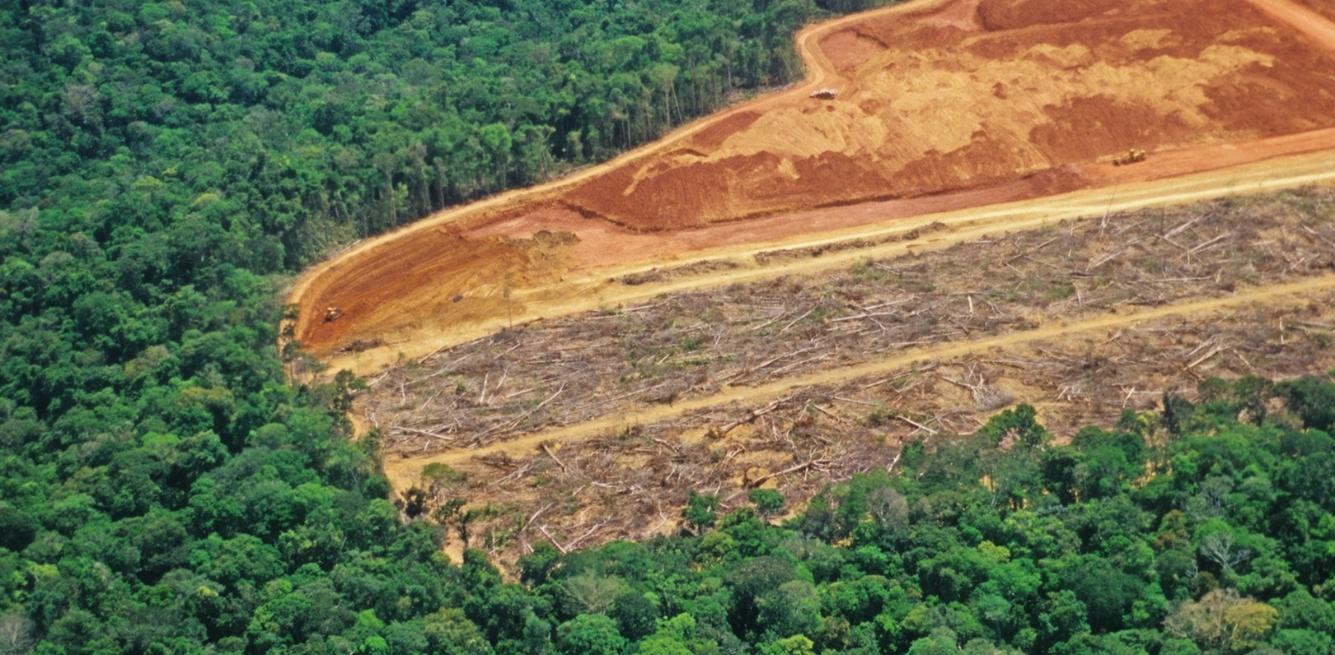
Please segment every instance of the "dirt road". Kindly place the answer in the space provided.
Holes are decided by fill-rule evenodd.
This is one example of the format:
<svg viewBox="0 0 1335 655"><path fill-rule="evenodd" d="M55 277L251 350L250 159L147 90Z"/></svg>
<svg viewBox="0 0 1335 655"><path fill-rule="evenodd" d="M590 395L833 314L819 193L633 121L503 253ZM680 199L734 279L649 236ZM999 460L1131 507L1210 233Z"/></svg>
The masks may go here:
<svg viewBox="0 0 1335 655"><path fill-rule="evenodd" d="M307 349L338 367L366 374L402 355L412 356L520 321L640 298L667 288L624 289L606 283L610 277L719 256L739 260L765 247L783 247L911 229L925 216L979 229L985 219L996 229L1048 213L1094 212L1132 196L1145 204L1174 200L1181 185L1171 179L1213 169L1214 175L1188 177L1197 188L1212 185L1215 195L1238 189L1233 177L1301 180L1333 168L1329 159L1273 160L1301 153L1335 151L1335 130L1322 129L1322 120L1335 120L1335 84L1309 75L1335 72L1329 53L1283 33L1291 27L1328 46L1332 23L1285 0L1250 0L1264 15L1238 0L1234 9L1188 30L1177 25L1190 8L1143 0L1145 11L1130 15L1112 3L1107 17L1036 18L1018 2L948 0L908 3L805 28L796 38L809 78L797 88L755 100L676 130L665 139L559 181L441 213L400 231L363 243L301 277L290 297L302 310L294 330ZM897 93L884 85L886 66L916 66L891 77L922 81L937 79L948 89L960 72L951 52L961 49L974 53L969 75L998 75L1036 85L1031 103L991 97L993 129L1056 130L1067 136L1011 145L1029 155L981 154L976 143L958 148L959 161L941 159L946 170L992 160L993 173L974 172L968 180L928 175L945 193L913 196L905 167L933 149L903 150L908 139L886 137L861 151L846 142L847 120L864 120L880 95ZM777 186L767 183L808 156L796 151L744 172L719 172L734 186L700 195L689 184L680 195L722 208L720 216L753 216L745 221L714 222L702 213L693 226L646 233L626 226L618 208L590 208L602 198L631 197L700 163L682 148L697 150L716 163L737 158L727 153L812 149L818 159L836 151L903 174L812 206L810 183L828 174L815 169ZM1169 61L1191 62L1193 57L1215 64L1217 81L1157 109L1131 95L1110 114L1083 101L1081 85L1096 82L1107 65L1123 65L1120 79L1131 87L1170 82L1159 67ZM1032 67L1057 61L1053 43L1074 53L1065 32L1085 23L1099 47L1071 65L1090 72L1051 88L1041 86L1050 73ZM755 146L755 131L775 133L770 116L823 124L822 112L839 117L819 139ZM1100 154L1147 140L1162 144L1146 164L1119 168L1099 159ZM1080 134L1069 130L1110 121L1159 127L1156 133ZM897 130L900 114L943 117L949 108L901 106L875 114ZM846 86L850 99L824 109L805 98L813 88ZM879 53L865 44L897 30L920 49ZM1041 107L1012 115L1018 105L1029 107L1042 98L1086 112L1078 117L1054 117ZM1016 53L992 52L1019 35L1041 35L1038 44ZM626 187L610 196L589 196L586 190L620 176ZM1196 116L1196 127L1184 130L1152 111ZM320 316L329 304L345 310L344 318L325 323ZM753 217L757 206L787 207L790 202L802 207ZM902 97L933 98L944 91L925 88ZM895 187L887 198L863 197L885 184ZM909 123L912 134L934 132L932 124ZM1284 112L1254 104L1258 99L1285 104ZM840 173L820 193L857 176ZM765 275L752 263L732 275ZM608 220L588 220L571 203ZM646 196L633 207L661 206ZM1089 191L1046 199L1082 186ZM1267 160L1271 171L1246 165ZM1063 144L1086 143L1068 153Z"/></svg>
<svg viewBox="0 0 1335 655"><path fill-rule="evenodd" d="M1265 304L1301 302L1311 294L1335 289L1335 274L1295 282L1242 290L1229 297L1193 301L1146 309L1114 313L1067 323L1058 323L987 338L905 351L893 356L853 366L834 368L786 378L755 387L729 387L719 394L602 418L553 430L539 432L478 448L450 451L419 458L385 460L383 467L395 489L406 489L415 484L424 466L434 463L454 464L494 454L526 455L546 442L570 443L633 426L658 422L689 413L733 403L755 403L779 397L796 389L891 373L924 361L945 359L972 353L988 352L1074 334L1106 331L1174 315L1197 315Z"/></svg>

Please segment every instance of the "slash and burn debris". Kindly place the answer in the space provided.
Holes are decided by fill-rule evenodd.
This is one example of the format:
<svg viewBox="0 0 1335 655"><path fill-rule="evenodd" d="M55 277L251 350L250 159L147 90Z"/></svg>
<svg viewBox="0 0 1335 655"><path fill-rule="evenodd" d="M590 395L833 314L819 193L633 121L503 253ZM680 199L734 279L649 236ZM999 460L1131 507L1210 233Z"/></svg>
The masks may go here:
<svg viewBox="0 0 1335 655"><path fill-rule="evenodd" d="M542 538L565 548L675 529L687 490L718 494L729 508L744 502L747 488L776 486L797 503L828 482L871 468L892 467L904 442L973 431L994 412L1015 402L1033 403L1058 436L1086 423L1115 421L1123 410L1149 410L1169 391L1191 395L1208 376L1289 376L1335 365L1333 294L1300 302L1246 305L1217 315L1172 317L912 363L888 374L802 387L763 402L723 404L585 438L506 448L517 437L652 407L710 397L810 373L882 360L904 353L1203 299L1319 276L1335 269L1335 189L1314 189L1098 217L958 245L929 253L862 262L843 271L664 296L647 304L534 323L404 363L378 376L358 402L358 412L380 431L392 480L402 494L414 487L423 511L455 508L438 519L451 524L463 516L457 499L469 499L470 543L512 558ZM442 462L396 470L395 460L440 455ZM481 445L490 448L481 458L469 453Z"/></svg>

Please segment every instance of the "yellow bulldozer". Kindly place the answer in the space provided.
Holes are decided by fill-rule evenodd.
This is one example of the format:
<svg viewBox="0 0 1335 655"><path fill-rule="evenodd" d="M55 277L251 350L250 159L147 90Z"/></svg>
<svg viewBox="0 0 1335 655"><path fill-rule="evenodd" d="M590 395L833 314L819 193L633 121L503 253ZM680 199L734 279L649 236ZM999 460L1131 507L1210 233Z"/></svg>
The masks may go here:
<svg viewBox="0 0 1335 655"><path fill-rule="evenodd" d="M1131 148L1113 160L1114 166L1125 166L1145 161L1147 157L1146 151L1135 148Z"/></svg>

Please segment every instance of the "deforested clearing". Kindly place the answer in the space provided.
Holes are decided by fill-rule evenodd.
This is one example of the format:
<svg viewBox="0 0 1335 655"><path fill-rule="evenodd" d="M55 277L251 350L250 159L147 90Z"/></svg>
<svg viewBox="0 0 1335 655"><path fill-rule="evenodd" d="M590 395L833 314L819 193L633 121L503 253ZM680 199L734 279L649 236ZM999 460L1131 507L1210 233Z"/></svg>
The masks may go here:
<svg viewBox="0 0 1335 655"><path fill-rule="evenodd" d="M997 409L1022 401L1038 406L1059 437L1090 421L1113 421L1121 411L1151 408L1168 392L1191 394L1209 376L1294 375L1335 365L1329 300L1335 291L1335 196L1325 187L1294 192L1113 214L971 241L936 252L862 261L843 270L659 297L643 305L583 314L522 326L401 364L373 378L355 410L380 432L389 475L399 493L424 489L433 504L464 496L492 508L497 533L487 541L502 556L518 555L537 535L506 533L509 521L555 501L569 506L546 517L551 528L583 533L588 516L600 517L587 543L659 533L674 527L678 504L687 490L719 484L722 497L737 500L759 480L801 500L832 479L891 463L903 441L971 430ZM443 482L432 475L446 469L460 474ZM810 257L798 250L768 257ZM624 491L634 502L613 502Z"/></svg>
<svg viewBox="0 0 1335 655"><path fill-rule="evenodd" d="M828 231L907 215L1035 198L1072 190L1164 179L1282 156L1335 149L1335 23L1289 0L1151 0L1050 3L1010 0L948 0L891 7L814 26L798 34L797 45L809 69L806 83L695 122L648 146L554 183L443 213L413 227L357 248L308 274L292 298L300 310L294 337L315 356L331 356L353 345L384 341L411 352L413 339L502 316L527 291L557 286L570 273L671 258L711 247ZM327 306L344 311L338 321L320 320Z"/></svg>

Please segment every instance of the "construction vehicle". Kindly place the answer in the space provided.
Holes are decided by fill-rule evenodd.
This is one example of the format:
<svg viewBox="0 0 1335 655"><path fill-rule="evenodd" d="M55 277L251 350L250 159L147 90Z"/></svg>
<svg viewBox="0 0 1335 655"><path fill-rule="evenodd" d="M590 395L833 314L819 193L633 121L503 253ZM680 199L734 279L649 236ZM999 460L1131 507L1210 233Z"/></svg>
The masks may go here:
<svg viewBox="0 0 1335 655"><path fill-rule="evenodd" d="M811 93L809 97L814 99L827 100L832 100L836 98L839 92L839 90L835 88L821 88Z"/></svg>
<svg viewBox="0 0 1335 655"><path fill-rule="evenodd" d="M339 308L335 306L329 306L324 313L324 322L331 322L336 320L343 315L343 311Z"/></svg>
<svg viewBox="0 0 1335 655"><path fill-rule="evenodd" d="M1127 151L1113 160L1114 166L1125 166L1145 161L1147 158L1147 154L1144 150L1133 148Z"/></svg>

